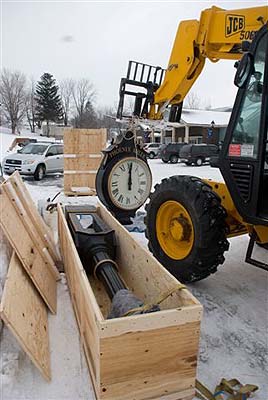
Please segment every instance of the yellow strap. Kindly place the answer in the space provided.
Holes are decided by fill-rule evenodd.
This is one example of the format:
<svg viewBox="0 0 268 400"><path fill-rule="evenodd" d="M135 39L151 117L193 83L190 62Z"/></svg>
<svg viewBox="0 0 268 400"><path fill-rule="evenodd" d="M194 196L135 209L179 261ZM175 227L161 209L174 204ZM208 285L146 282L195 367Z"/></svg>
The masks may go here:
<svg viewBox="0 0 268 400"><path fill-rule="evenodd" d="M203 385L200 381L196 380L195 384L196 390L199 392L196 392L195 396L202 400L213 400L215 399L213 394L211 393L207 387Z"/></svg>
<svg viewBox="0 0 268 400"><path fill-rule="evenodd" d="M157 301L152 303L144 304L143 306L134 308L126 312L123 316L129 316L135 314L136 312L143 313L152 309L155 305L159 305L160 304L175 292L182 289L186 289L186 286L181 284L179 284L175 286L175 287L161 295Z"/></svg>
<svg viewBox="0 0 268 400"><path fill-rule="evenodd" d="M202 400L224 400L222 395L228 393L229 395L228 400L245 400L249 398L251 394L258 390L258 386L249 384L243 385L236 379L227 380L223 378L218 386L217 385L214 391L214 394L201 383L200 381L196 380L196 392L195 396Z"/></svg>

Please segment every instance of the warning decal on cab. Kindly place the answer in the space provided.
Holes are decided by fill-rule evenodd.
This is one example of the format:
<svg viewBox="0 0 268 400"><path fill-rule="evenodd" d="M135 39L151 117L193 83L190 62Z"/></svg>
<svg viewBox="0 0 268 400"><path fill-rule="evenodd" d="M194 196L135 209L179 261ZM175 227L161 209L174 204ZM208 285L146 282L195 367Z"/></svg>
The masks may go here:
<svg viewBox="0 0 268 400"><path fill-rule="evenodd" d="M229 156L241 156L241 145L239 144L230 144L229 147Z"/></svg>
<svg viewBox="0 0 268 400"><path fill-rule="evenodd" d="M241 156L244 157L253 157L254 155L254 145L252 144L243 144L241 147Z"/></svg>

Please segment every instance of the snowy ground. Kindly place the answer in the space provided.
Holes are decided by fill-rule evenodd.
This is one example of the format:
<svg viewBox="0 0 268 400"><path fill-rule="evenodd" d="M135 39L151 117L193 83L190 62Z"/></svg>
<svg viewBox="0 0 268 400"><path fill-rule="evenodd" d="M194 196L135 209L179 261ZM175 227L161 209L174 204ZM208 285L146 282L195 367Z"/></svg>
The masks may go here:
<svg viewBox="0 0 268 400"><path fill-rule="evenodd" d="M222 377L230 378L235 377L244 383L253 383L259 385L260 389L254 398L258 400L268 400L268 299L267 294L268 284L266 272L244 263L245 254L248 241L247 237L232 238L230 249L226 256L226 261L216 274L203 281L190 285L189 288L204 306L198 370L198 378L212 389ZM4 328L1 341L1 388L0 397L4 400L71 400L76 399L85 400L94 398L79 340L65 280L63 279L58 288L59 310L57 316L49 316L52 371L53 381L49 384L45 383L39 373L27 358L9 332ZM177 174L189 174L207 178L222 180L219 171L208 166L196 167L188 167L179 164L173 165L162 163L160 159L150 161L154 184L165 177ZM35 201L53 197L62 187L62 176L46 177L42 182L37 183L28 177L25 182ZM13 136L0 131L0 137L2 145L2 155L6 150ZM257 258L267 262L267 251L258 247L253 255ZM136 240L146 247L146 240L143 233L132 233ZM88 198L89 203L97 199ZM63 200L62 196L58 199Z"/></svg>

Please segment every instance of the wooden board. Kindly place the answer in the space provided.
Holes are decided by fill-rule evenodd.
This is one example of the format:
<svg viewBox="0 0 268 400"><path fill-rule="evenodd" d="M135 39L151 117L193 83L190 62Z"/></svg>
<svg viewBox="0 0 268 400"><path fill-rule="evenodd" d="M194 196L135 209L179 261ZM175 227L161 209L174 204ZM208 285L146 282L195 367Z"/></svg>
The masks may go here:
<svg viewBox="0 0 268 400"><path fill-rule="evenodd" d="M130 332L120 336L106 338L101 341L101 386L102 398L121 400L125 399L125 393L128 387L131 388L131 396L138 400L155 398L170 395L176 392L179 400L178 393L188 391L188 395L194 392L194 388L197 360L197 352L199 337L199 322L197 321L192 323L158 329L152 329L141 332Z"/></svg>
<svg viewBox="0 0 268 400"><path fill-rule="evenodd" d="M88 366L92 379L97 399L110 400L127 400L131 399L140 400L189 400L193 398L194 391L202 306L191 294L187 289L174 294L161 305L161 312L106 320L110 304L109 300L102 286L91 276L87 277L76 250L62 210L59 206L59 235L68 283ZM104 207L100 206L97 212L111 228L115 229L118 248L118 262L119 270L128 286L146 302L157 299L161 293L171 289L178 284L177 280L165 270L149 252L138 244L131 236L112 216Z"/></svg>
<svg viewBox="0 0 268 400"><path fill-rule="evenodd" d="M35 288L26 273L14 251L13 252L3 293L0 311L1 317L7 326L14 335L24 350L35 365L40 371L46 380L51 380L49 341L47 309Z"/></svg>
<svg viewBox="0 0 268 400"><path fill-rule="evenodd" d="M77 252L66 222L63 212L60 206L58 204L58 224L60 244L64 266L73 306L84 349L87 362L90 372L95 391L97 394L100 386L99 349L99 332L98 321L103 320L103 317L100 311L93 292Z"/></svg>
<svg viewBox="0 0 268 400"><path fill-rule="evenodd" d="M106 143L107 135L106 129L71 129L64 131L64 191L66 195L70 195L72 192L72 187L82 187L90 189L95 189L95 180L96 174L102 159L102 151L105 147Z"/></svg>
<svg viewBox="0 0 268 400"><path fill-rule="evenodd" d="M29 221L28 215L23 207L21 202L18 204L10 199L3 187L6 183L5 181L1 186L2 192L0 195L0 224L5 234L13 248L16 252L23 266L52 313L56 313L57 295L57 280L59 276L58 272L52 261L48 262L51 258L46 247L40 248L41 243L37 242L39 238L31 223ZM31 225L33 230L29 229Z"/></svg>
<svg viewBox="0 0 268 400"><path fill-rule="evenodd" d="M52 233L49 228L45 223L43 219L39 213L36 206L27 189L18 171L17 171L11 175L6 182L10 182L16 194L17 198L19 198L22 204L24 209L33 225L36 232L34 234L39 236L37 241L41 241L48 251L52 259L54 264L58 261L61 261L60 256L55 244ZM56 270L57 277L59 280L59 276ZM3 185L4 190L6 185Z"/></svg>

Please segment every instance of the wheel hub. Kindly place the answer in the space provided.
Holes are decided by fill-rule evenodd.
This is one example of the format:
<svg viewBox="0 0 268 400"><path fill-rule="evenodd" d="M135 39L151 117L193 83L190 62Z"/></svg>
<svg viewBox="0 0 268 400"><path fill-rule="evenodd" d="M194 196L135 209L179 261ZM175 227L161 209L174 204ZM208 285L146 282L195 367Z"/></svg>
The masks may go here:
<svg viewBox="0 0 268 400"><path fill-rule="evenodd" d="M189 223L186 218L181 215L181 216L171 221L170 229L170 233L173 239L179 241L187 241L190 239L191 231L191 227Z"/></svg>
<svg viewBox="0 0 268 400"><path fill-rule="evenodd" d="M170 200L163 203L158 210L156 220L156 230L157 238L162 249L170 258L178 260L182 259L188 256L192 249L194 241L194 231L190 215L184 206L178 202L173 200Z"/></svg>

